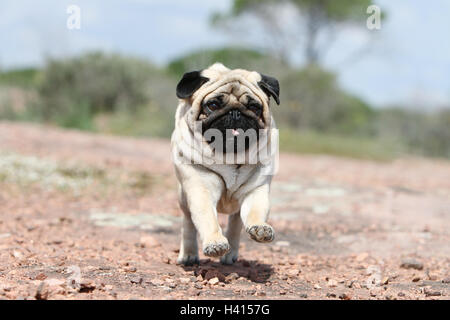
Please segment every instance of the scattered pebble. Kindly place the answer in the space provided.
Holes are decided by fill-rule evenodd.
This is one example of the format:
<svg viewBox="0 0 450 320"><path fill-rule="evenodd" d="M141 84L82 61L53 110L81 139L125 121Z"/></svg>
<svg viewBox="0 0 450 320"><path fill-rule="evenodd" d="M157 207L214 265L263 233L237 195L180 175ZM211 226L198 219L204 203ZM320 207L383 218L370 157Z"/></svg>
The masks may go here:
<svg viewBox="0 0 450 320"><path fill-rule="evenodd" d="M150 283L155 286L162 286L164 283L165 282L160 279L153 279L149 281L151 282Z"/></svg>
<svg viewBox="0 0 450 320"><path fill-rule="evenodd" d="M33 279L38 280L44 280L48 277L43 273L40 273Z"/></svg>
<svg viewBox="0 0 450 320"><path fill-rule="evenodd" d="M404 259L401 264L400 266L401 268L410 269L422 270L423 268L423 264L420 262L414 259Z"/></svg>
<svg viewBox="0 0 450 320"><path fill-rule="evenodd" d="M38 287L35 294L35 298L38 300L47 300L49 295L49 291L48 286L45 282L41 282Z"/></svg>
<svg viewBox="0 0 450 320"><path fill-rule="evenodd" d="M189 278L181 278L179 279L180 283L185 284L187 284L191 282L191 279Z"/></svg>
<svg viewBox="0 0 450 320"><path fill-rule="evenodd" d="M152 248L157 247L161 245L157 239L151 236L147 236L142 236L140 239L140 243L141 247L150 248Z"/></svg>
<svg viewBox="0 0 450 320"><path fill-rule="evenodd" d="M136 284L141 284L143 282L143 278L139 276L133 276L129 278L131 283Z"/></svg>
<svg viewBox="0 0 450 320"><path fill-rule="evenodd" d="M194 286L196 289L202 289L203 287L204 286L200 283L195 283Z"/></svg>
<svg viewBox="0 0 450 320"><path fill-rule="evenodd" d="M344 293L340 295L339 294L339 298L343 300L351 300L351 296L348 294Z"/></svg>
<svg viewBox="0 0 450 320"><path fill-rule="evenodd" d="M327 284L329 288L330 287L336 287L337 285L337 281L332 279L329 279Z"/></svg>
<svg viewBox="0 0 450 320"><path fill-rule="evenodd" d="M170 264L171 262L170 258L166 257L165 256L162 260L162 262L166 264Z"/></svg>
<svg viewBox="0 0 450 320"><path fill-rule="evenodd" d="M290 246L290 242L288 241L278 241L274 243L276 244L274 245L282 247L286 247Z"/></svg>
<svg viewBox="0 0 450 320"><path fill-rule="evenodd" d="M293 269L288 271L288 276L293 277L295 277L299 275L300 274L300 270L297 269Z"/></svg>
<svg viewBox="0 0 450 320"><path fill-rule="evenodd" d="M238 274L234 272L226 276L225 281L230 282L238 279L239 278L239 274Z"/></svg>
<svg viewBox="0 0 450 320"><path fill-rule="evenodd" d="M211 269L207 271L204 277L204 279L209 281L210 280L213 278L217 278L220 282L225 282L226 278L221 272L215 269Z"/></svg>
<svg viewBox="0 0 450 320"><path fill-rule="evenodd" d="M362 252L364 253L361 253L356 256L356 260L357 262L361 262L365 260L369 255L367 252Z"/></svg>
<svg viewBox="0 0 450 320"><path fill-rule="evenodd" d="M218 277L214 277L212 278L207 282L211 285L215 285L219 283L219 281Z"/></svg>
<svg viewBox="0 0 450 320"><path fill-rule="evenodd" d="M84 280L80 283L79 292L82 293L87 293L91 292L96 289L96 285L92 280L86 279L82 279Z"/></svg>
<svg viewBox="0 0 450 320"><path fill-rule="evenodd" d="M428 289L425 289L424 292L427 297L434 296L440 296L443 294L440 291Z"/></svg>

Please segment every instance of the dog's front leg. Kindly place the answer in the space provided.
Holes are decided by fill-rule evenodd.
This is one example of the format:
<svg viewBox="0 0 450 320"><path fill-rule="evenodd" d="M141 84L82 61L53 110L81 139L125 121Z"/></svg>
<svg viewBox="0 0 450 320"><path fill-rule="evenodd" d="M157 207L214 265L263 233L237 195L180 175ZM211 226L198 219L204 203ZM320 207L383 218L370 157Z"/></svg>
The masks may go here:
<svg viewBox="0 0 450 320"><path fill-rule="evenodd" d="M198 251L197 238L197 232L195 227L192 221L191 214L187 206L186 196L180 185L179 190L179 201L180 207L184 213L182 229L181 236L181 240L180 249L177 261L178 264L182 264L187 266L199 263Z"/></svg>
<svg viewBox="0 0 450 320"><path fill-rule="evenodd" d="M216 206L221 196L223 187L222 182L219 177L208 177L207 182L202 181L203 179L192 178L192 174L191 177L183 182L182 192L184 193L184 198L185 203L180 203L186 207L185 218L186 226L191 220L199 234L202 244L203 252L206 256L215 257L222 256L230 250L230 246L227 239L223 234L217 218ZM186 234L189 228L193 232L191 227L183 230L183 239L192 239L192 235ZM185 249L183 247L180 251Z"/></svg>
<svg viewBox="0 0 450 320"><path fill-rule="evenodd" d="M249 234L252 239L258 242L269 242L273 241L275 233L274 232L273 227L266 223L268 216L270 207L269 202L269 184L267 183L251 191L245 198L241 207L241 219L244 224L246 232Z"/></svg>

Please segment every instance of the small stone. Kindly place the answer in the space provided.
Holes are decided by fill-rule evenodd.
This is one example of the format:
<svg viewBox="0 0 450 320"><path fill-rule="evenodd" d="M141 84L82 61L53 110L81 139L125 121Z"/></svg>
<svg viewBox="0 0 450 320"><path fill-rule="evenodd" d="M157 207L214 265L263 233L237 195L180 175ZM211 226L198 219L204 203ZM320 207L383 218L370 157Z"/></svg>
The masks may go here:
<svg viewBox="0 0 450 320"><path fill-rule="evenodd" d="M16 250L14 250L12 254L14 258L18 259L22 259L23 258L23 254Z"/></svg>
<svg viewBox="0 0 450 320"><path fill-rule="evenodd" d="M151 248L158 247L161 245L156 238L155 238L151 236L142 236L140 239L140 243L141 247Z"/></svg>
<svg viewBox="0 0 450 320"><path fill-rule="evenodd" d="M216 277L213 278L208 281L208 283L211 285L215 285L219 283L219 279Z"/></svg>
<svg viewBox="0 0 450 320"><path fill-rule="evenodd" d="M432 281L436 281L438 278L439 277L435 274L431 273L428 271L426 273L428 280Z"/></svg>
<svg viewBox="0 0 450 320"><path fill-rule="evenodd" d="M427 297L434 296L440 296L443 294L439 291L435 290L425 289L424 292Z"/></svg>
<svg viewBox="0 0 450 320"><path fill-rule="evenodd" d="M296 269L292 269L294 270L289 270L288 272L288 276L293 277L299 276L298 275L300 272L300 270Z"/></svg>
<svg viewBox="0 0 450 320"><path fill-rule="evenodd" d="M386 285L389 283L390 278L388 277L384 277L381 282L381 284Z"/></svg>
<svg viewBox="0 0 450 320"><path fill-rule="evenodd" d="M86 279L82 279L84 280L80 283L79 292L83 293L87 293L91 292L96 289L96 284L91 280Z"/></svg>
<svg viewBox="0 0 450 320"><path fill-rule="evenodd" d="M123 270L128 273L133 273L137 271L137 268L136 267L128 266L126 267L124 267Z"/></svg>
<svg viewBox="0 0 450 320"><path fill-rule="evenodd" d="M230 282L238 279L239 278L239 274L238 274L234 272L226 276L225 280L226 282Z"/></svg>
<svg viewBox="0 0 450 320"><path fill-rule="evenodd" d="M352 288L355 282L354 280L350 280L352 281L347 281L345 284L346 287L351 288Z"/></svg>
<svg viewBox="0 0 450 320"><path fill-rule="evenodd" d="M277 246L283 247L287 247L290 246L290 242L288 241L278 241L274 244Z"/></svg>
<svg viewBox="0 0 450 320"><path fill-rule="evenodd" d="M180 283L185 284L187 284L191 282L190 278L181 278L179 279Z"/></svg>
<svg viewBox="0 0 450 320"><path fill-rule="evenodd" d="M44 280L48 277L43 273L38 274L35 278L35 280Z"/></svg>
<svg viewBox="0 0 450 320"><path fill-rule="evenodd" d="M39 285L35 294L35 298L38 300L47 300L49 295L48 285L44 282L41 282Z"/></svg>
<svg viewBox="0 0 450 320"><path fill-rule="evenodd" d="M337 285L337 281L332 279L329 279L327 285L330 287L336 287Z"/></svg>
<svg viewBox="0 0 450 320"><path fill-rule="evenodd" d="M417 282L421 280L422 279L418 276L415 276L412 280L412 282Z"/></svg>
<svg viewBox="0 0 450 320"><path fill-rule="evenodd" d="M444 279L443 278L442 283L450 283L450 277L448 277Z"/></svg>
<svg viewBox="0 0 450 320"><path fill-rule="evenodd" d="M203 277L200 275L199 274L196 278L196 281L199 282L203 281Z"/></svg>
<svg viewBox="0 0 450 320"><path fill-rule="evenodd" d="M401 264L400 266L401 268L410 269L422 270L423 268L423 264L420 262L414 259L404 259Z"/></svg>
<svg viewBox="0 0 450 320"><path fill-rule="evenodd" d="M51 278L53 279L48 279L44 281L47 285L52 286L60 286L65 284L65 281L61 279L57 279Z"/></svg>
<svg viewBox="0 0 450 320"><path fill-rule="evenodd" d="M195 283L194 286L196 289L203 289L203 285L199 283Z"/></svg>
<svg viewBox="0 0 450 320"><path fill-rule="evenodd" d="M308 298L308 295L304 293L302 294L300 294L299 297L302 298L306 298L304 299Z"/></svg>
<svg viewBox="0 0 450 320"><path fill-rule="evenodd" d="M134 277L130 277L130 282L134 284L141 284L143 282L143 278L139 276L132 276Z"/></svg>
<svg viewBox="0 0 450 320"><path fill-rule="evenodd" d="M367 252L363 252L356 256L356 260L357 262L361 262L365 260L369 255Z"/></svg>
<svg viewBox="0 0 450 320"><path fill-rule="evenodd" d="M353 288L357 289L361 289L361 285L357 282L354 282L352 286Z"/></svg>
<svg viewBox="0 0 450 320"><path fill-rule="evenodd" d="M151 282L150 283L155 286L162 286L164 283L165 282L159 279L153 279L149 281Z"/></svg>
<svg viewBox="0 0 450 320"><path fill-rule="evenodd" d="M166 257L165 256L162 260L162 262L166 264L170 264L171 262L170 258Z"/></svg>
<svg viewBox="0 0 450 320"><path fill-rule="evenodd" d="M399 292L398 295L400 297L404 297L405 295L405 293L401 292Z"/></svg>
<svg viewBox="0 0 450 320"><path fill-rule="evenodd" d="M203 278L209 281L210 280L213 278L219 278L217 279L221 282L225 282L226 277L219 271L215 269L210 269L212 270L208 270Z"/></svg>
<svg viewBox="0 0 450 320"><path fill-rule="evenodd" d="M321 286L319 284L315 284L314 287L314 289L321 289Z"/></svg>
<svg viewBox="0 0 450 320"><path fill-rule="evenodd" d="M336 294L335 293L331 293L329 292L325 295L330 298L335 298L336 296Z"/></svg>
<svg viewBox="0 0 450 320"><path fill-rule="evenodd" d="M287 291L283 290L280 290L279 293L281 295L286 295Z"/></svg>
<svg viewBox="0 0 450 320"><path fill-rule="evenodd" d="M340 295L339 294L339 298L343 300L351 300L351 296L348 294L344 293Z"/></svg>

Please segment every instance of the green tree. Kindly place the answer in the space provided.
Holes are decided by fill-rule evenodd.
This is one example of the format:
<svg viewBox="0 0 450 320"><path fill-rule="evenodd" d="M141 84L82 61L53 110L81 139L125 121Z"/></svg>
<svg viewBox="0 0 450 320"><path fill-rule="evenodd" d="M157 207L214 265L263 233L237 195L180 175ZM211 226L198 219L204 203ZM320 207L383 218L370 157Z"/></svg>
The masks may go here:
<svg viewBox="0 0 450 320"><path fill-rule="evenodd" d="M296 44L301 41L303 49L303 54L307 64L320 63L321 58L331 44L337 30L343 23L364 27L367 18L366 9L374 2L370 0L257 0L233 0L231 11L224 13L215 13L212 18L213 25L229 28L232 26L228 23L234 24L239 17L248 16L255 18L264 29L270 40L265 44L271 44L278 57L285 61L297 49ZM295 22L291 25L284 18L283 12L295 13ZM327 40L319 43L319 37L322 33L328 36Z"/></svg>

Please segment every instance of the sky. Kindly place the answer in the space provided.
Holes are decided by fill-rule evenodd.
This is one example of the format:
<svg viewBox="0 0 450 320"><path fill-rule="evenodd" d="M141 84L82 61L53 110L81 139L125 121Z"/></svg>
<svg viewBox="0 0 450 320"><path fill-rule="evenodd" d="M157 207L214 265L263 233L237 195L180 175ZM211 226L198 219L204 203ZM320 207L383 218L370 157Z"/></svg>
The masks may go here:
<svg viewBox="0 0 450 320"><path fill-rule="evenodd" d="M5 69L42 65L47 57L62 57L98 49L143 57L161 65L200 47L249 46L249 41L231 36L210 27L209 18L213 12L227 11L232 1L190 0L69 0L0 0L0 68ZM374 2L388 15L379 30L370 31L364 27L347 26L341 29L323 61L324 66L339 73L339 82L342 87L378 107L399 104L413 108L432 109L450 105L450 18L450 0L379 0ZM70 30L65 26L69 15L66 11L70 4L78 5L81 10L81 30ZM354 55L365 48L363 55ZM293 63L302 64L300 60Z"/></svg>

